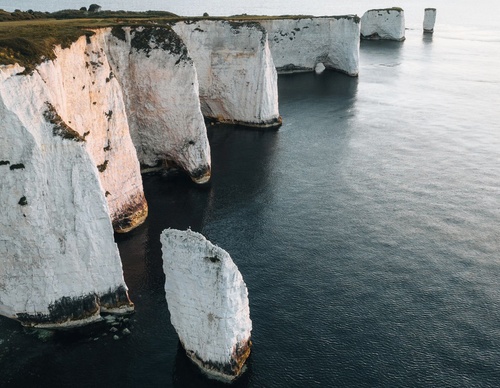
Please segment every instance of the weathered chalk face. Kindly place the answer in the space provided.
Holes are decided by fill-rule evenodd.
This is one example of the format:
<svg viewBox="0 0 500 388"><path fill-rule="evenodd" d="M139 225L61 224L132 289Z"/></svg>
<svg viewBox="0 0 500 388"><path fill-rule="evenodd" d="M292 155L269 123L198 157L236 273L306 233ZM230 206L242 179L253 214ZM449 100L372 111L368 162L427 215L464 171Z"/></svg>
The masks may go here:
<svg viewBox="0 0 500 388"><path fill-rule="evenodd" d="M200 108L198 79L195 67L186 46L173 30L167 27L141 27L120 29L109 35L108 55L124 92L126 109L132 138L141 164L148 166L155 166L164 161L173 162L187 172L196 183L206 183L210 177L210 150L203 116Z"/></svg>
<svg viewBox="0 0 500 388"><path fill-rule="evenodd" d="M202 184L208 182L211 176L211 162L210 149L205 131L203 132L199 132L194 136L186 137L182 143L173 148L172 154L174 162L187 172L191 178L195 183Z"/></svg>

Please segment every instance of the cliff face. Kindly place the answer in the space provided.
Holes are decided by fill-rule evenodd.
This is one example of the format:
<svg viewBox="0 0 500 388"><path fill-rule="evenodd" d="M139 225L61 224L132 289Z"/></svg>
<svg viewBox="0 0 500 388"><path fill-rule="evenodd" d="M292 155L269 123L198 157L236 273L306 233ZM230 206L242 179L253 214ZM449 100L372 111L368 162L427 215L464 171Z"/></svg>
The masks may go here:
<svg viewBox="0 0 500 388"><path fill-rule="evenodd" d="M140 163L149 166L154 166L163 161L173 162L189 173L193 180L198 183L204 183L210 179L210 152L204 120L200 108L197 73L186 47L179 37L168 27L140 27L136 28L114 28L111 34L107 34L105 48L118 80L122 86L132 139L136 147Z"/></svg>
<svg viewBox="0 0 500 388"><path fill-rule="evenodd" d="M113 239L113 231L109 215L109 208L104 195L103 180L90 151L91 143L68 125L57 115L55 105L63 106L50 85L51 80L42 78L48 66L59 66L47 63L30 76L17 76L23 70L18 65L0 68L0 115L2 119L0 134L0 188L1 208L0 237L0 314L17 319L28 326L55 327L80 325L97 319L100 309L128 312L133 306L128 299L118 251Z"/></svg>
<svg viewBox="0 0 500 388"><path fill-rule="evenodd" d="M188 356L206 373L212 378L231 381L242 373L244 364L250 353L251 344L250 339L252 325L249 314L248 291L241 275L228 253L205 239L201 234L190 231L183 231L167 229L161 235L165 277L165 290L172 323Z"/></svg>
<svg viewBox="0 0 500 388"><path fill-rule="evenodd" d="M281 123L278 106L277 75L269 48L266 31L260 24L251 22L241 23L225 21L205 20L198 21L184 21L174 24L173 28L185 43L196 67L200 86L200 95L201 107L203 115L223 123L232 123L258 127L278 127Z"/></svg>
<svg viewBox="0 0 500 388"><path fill-rule="evenodd" d="M282 18L259 21L268 32L269 36L269 44L275 66L280 73L284 73L296 71L313 71L318 63L322 63L326 68L340 71L353 76L357 75L359 71L359 37L360 31L359 18L355 16L341 16L337 17Z"/></svg>
<svg viewBox="0 0 500 388"><path fill-rule="evenodd" d="M361 38L366 39L371 39L376 40L380 39L401 41L405 40L405 24L404 11L399 8L390 8L386 9L376 9L365 12L361 19Z"/></svg>
<svg viewBox="0 0 500 388"><path fill-rule="evenodd" d="M40 80L47 96L46 100L53 106L53 114L58 115L61 120L85 139L84 144L99 172L103 193L107 200L111 218L116 231L125 232L142 223L147 215L147 205L142 188L142 180L135 149L130 137L122 90L115 77L106 56L104 38L107 32L100 30L91 38L82 37L68 49L55 48L57 59L42 63L36 70L33 77ZM37 99L36 93L32 98ZM39 115L40 111L33 114Z"/></svg>

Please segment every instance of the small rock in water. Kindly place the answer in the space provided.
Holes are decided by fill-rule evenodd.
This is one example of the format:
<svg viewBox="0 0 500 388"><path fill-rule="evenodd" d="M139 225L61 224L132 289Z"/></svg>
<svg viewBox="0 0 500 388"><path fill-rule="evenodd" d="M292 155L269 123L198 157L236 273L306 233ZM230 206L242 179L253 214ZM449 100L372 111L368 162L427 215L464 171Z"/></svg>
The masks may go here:
<svg viewBox="0 0 500 388"><path fill-rule="evenodd" d="M118 340L121 338L117 335L114 335L113 338L114 340Z"/></svg>
<svg viewBox="0 0 500 388"><path fill-rule="evenodd" d="M115 316L111 315L106 315L105 317L104 315L104 320L109 323L114 322L116 320Z"/></svg>
<svg viewBox="0 0 500 388"><path fill-rule="evenodd" d="M320 74L324 72L325 68L324 64L320 62L321 63L318 63L315 67L315 72L316 74Z"/></svg>
<svg viewBox="0 0 500 388"><path fill-rule="evenodd" d="M129 329L128 328L124 328L126 329L123 329L122 334L125 335L130 335L131 333Z"/></svg>
<svg viewBox="0 0 500 388"><path fill-rule="evenodd" d="M118 331L119 330L115 327L111 327L109 331L113 333Z"/></svg>
<svg viewBox="0 0 500 388"><path fill-rule="evenodd" d="M37 335L38 339L43 341L45 342L49 340L53 337L54 333L55 332L51 330L37 329Z"/></svg>

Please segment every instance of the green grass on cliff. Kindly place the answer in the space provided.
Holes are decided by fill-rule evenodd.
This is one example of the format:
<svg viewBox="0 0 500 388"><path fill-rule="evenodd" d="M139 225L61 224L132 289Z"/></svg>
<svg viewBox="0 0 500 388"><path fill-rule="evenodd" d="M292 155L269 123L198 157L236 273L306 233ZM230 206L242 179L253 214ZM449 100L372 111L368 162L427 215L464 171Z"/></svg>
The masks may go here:
<svg viewBox="0 0 500 388"><path fill-rule="evenodd" d="M30 70L45 59L54 59L54 46L59 44L66 48L81 36L89 33L85 28L91 27L92 23L88 23L84 26L80 23L47 19L44 20L4 22L0 23L0 64L11 64L18 63Z"/></svg>

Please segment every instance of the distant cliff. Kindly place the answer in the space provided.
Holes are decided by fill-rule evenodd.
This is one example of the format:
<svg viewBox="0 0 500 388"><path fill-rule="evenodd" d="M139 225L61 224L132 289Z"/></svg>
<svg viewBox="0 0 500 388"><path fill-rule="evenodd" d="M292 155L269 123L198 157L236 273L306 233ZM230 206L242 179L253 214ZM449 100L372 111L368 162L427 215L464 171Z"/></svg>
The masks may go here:
<svg viewBox="0 0 500 388"><path fill-rule="evenodd" d="M320 17L297 17L267 18L260 21L263 27L268 31L270 48L275 66L280 73L303 71L313 71L318 63L322 63L327 69L336 70L354 76L359 74L359 50L360 22L358 16L348 15L346 16Z"/></svg>

